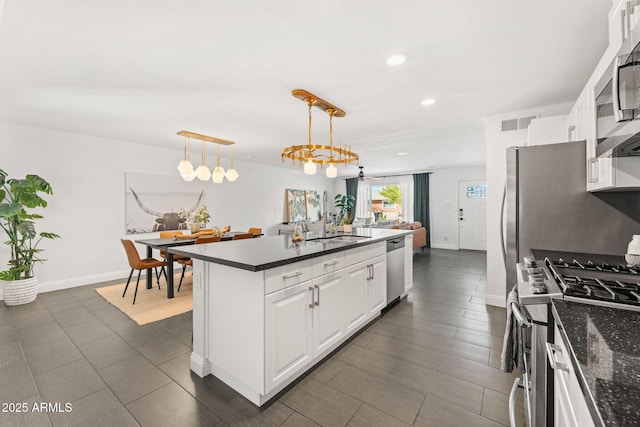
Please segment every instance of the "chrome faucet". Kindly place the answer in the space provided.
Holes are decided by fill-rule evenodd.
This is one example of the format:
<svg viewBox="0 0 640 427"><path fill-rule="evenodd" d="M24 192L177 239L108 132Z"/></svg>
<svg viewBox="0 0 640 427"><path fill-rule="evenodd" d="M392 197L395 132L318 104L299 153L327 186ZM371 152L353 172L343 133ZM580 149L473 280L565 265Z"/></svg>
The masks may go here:
<svg viewBox="0 0 640 427"><path fill-rule="evenodd" d="M327 237L326 226L327 228L327 192L326 189L323 193L323 197L322 201L323 207L322 205L323 213L323 222L322 233L322 237L325 238Z"/></svg>

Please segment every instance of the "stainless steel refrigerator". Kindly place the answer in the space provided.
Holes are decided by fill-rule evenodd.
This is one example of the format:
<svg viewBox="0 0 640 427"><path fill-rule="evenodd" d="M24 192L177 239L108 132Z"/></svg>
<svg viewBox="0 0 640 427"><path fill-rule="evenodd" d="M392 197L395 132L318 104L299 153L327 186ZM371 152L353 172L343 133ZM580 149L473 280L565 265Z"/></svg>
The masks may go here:
<svg viewBox="0 0 640 427"><path fill-rule="evenodd" d="M503 245L506 270L506 295L516 283L516 263L522 261L523 256L529 255L531 249L545 249L563 251L624 255L633 234L640 234L640 191L593 193L586 192L586 146L584 141L535 146L507 148L507 177L505 195L503 199Z"/></svg>

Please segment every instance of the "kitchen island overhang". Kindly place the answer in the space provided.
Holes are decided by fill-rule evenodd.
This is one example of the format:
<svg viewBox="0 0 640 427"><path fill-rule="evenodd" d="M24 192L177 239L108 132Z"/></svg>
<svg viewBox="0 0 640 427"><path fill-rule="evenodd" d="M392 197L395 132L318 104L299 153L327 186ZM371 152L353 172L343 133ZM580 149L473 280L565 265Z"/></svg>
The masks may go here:
<svg viewBox="0 0 640 427"><path fill-rule="evenodd" d="M355 241L327 242L306 240L301 243L293 243L290 236L275 236L169 249L174 253L193 258L193 349L190 363L192 371L202 377L213 374L256 405L261 406L301 375L328 355L346 340L379 316L386 303L386 240L411 234L413 230L357 229L352 234L364 237Z"/></svg>

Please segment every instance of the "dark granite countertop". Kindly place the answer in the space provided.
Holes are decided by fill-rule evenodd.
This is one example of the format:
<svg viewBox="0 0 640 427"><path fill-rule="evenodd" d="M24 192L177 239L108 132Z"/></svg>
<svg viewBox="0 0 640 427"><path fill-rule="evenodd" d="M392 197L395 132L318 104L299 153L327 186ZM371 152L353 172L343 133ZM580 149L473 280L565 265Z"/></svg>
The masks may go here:
<svg viewBox="0 0 640 427"><path fill-rule="evenodd" d="M326 243L308 240L321 236L317 233L310 232L305 234L306 240L296 243L292 242L292 235L266 236L258 238L223 242L208 244L174 247L167 249L172 253L252 271L260 271L327 254L391 239L397 237L413 234L414 230L381 229L369 228L355 228L351 234L344 235L363 236L361 240L354 242L339 242Z"/></svg>
<svg viewBox="0 0 640 427"><path fill-rule="evenodd" d="M594 421L596 425L613 426L640 426L640 312L636 311L557 299L553 299L553 311L555 320L560 328L562 337L570 353L570 357Z"/></svg>

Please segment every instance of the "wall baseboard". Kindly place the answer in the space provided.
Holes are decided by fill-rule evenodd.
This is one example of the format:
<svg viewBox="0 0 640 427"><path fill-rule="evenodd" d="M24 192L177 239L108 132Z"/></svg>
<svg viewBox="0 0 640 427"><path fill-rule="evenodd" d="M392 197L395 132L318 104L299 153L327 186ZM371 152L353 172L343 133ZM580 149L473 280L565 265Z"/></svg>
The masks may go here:
<svg viewBox="0 0 640 427"><path fill-rule="evenodd" d="M458 250L459 250L458 246L454 244L450 244L432 243L431 246L432 248L439 249Z"/></svg>
<svg viewBox="0 0 640 427"><path fill-rule="evenodd" d="M131 270L121 270L123 271L118 271L74 278L56 281L39 283L38 286L38 293L44 293L59 290L72 288L86 285L120 279L126 280L130 271ZM2 288L0 290L0 300L3 300Z"/></svg>
<svg viewBox="0 0 640 427"><path fill-rule="evenodd" d="M506 299L504 296L487 294L485 297L486 303L488 305L496 306L504 308L506 308Z"/></svg>

